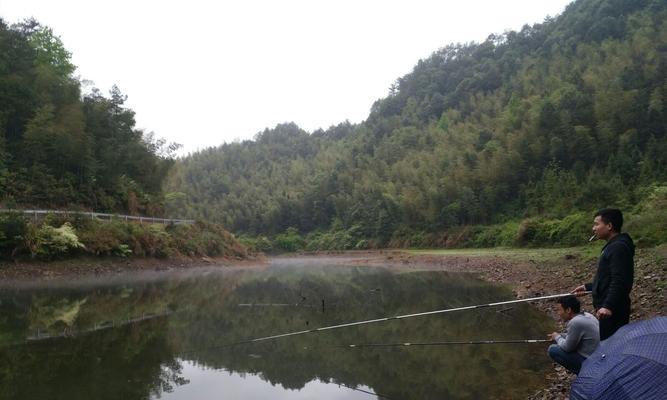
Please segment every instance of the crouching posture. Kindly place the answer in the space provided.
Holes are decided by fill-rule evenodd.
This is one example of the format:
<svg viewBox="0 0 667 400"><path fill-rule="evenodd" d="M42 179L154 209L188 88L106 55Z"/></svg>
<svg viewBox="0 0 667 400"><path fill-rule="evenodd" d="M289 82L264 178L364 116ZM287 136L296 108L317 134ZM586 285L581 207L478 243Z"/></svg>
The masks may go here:
<svg viewBox="0 0 667 400"><path fill-rule="evenodd" d="M558 305L557 307L560 318L567 323L566 333L560 333L554 332L547 336L556 342L548 348L548 353L552 360L561 365L571 372L577 374L579 373L583 361L593 353L599 344L600 340L599 326L599 322L592 314L580 311L580 301L574 296L567 296L558 299Z"/></svg>

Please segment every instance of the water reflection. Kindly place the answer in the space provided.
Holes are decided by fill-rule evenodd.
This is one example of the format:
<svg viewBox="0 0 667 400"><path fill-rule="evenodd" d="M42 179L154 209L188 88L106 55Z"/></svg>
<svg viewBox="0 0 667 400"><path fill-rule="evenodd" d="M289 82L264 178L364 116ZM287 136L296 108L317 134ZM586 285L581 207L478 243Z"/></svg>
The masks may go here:
<svg viewBox="0 0 667 400"><path fill-rule="evenodd" d="M316 381L307 382L301 390L290 390L279 384L275 386L255 375L242 374L230 371L208 369L199 367L189 362L184 362L183 373L190 377L190 384L181 386L171 393L165 393L160 397L164 400L189 399L201 399L215 397L215 394L224 394L224 398L254 400L310 400L315 399L322 400L351 399L368 400L373 398L367 393L374 393L370 387L362 386L355 390L331 383Z"/></svg>
<svg viewBox="0 0 667 400"><path fill-rule="evenodd" d="M398 273L380 269L313 266L307 267L213 273L132 283L128 282L105 285L102 281L80 286L0 290L0 398L15 399L132 399L165 398L171 399L224 398L322 398L339 399L376 397L350 388L383 394L392 399L522 398L538 382L548 364L542 345L512 345L349 349L338 345L352 343L424 342L456 340L542 338L550 328L548 319L524 303L507 310L487 309L374 324L230 347L224 345L252 338L359 320L512 299L507 288L492 286L470 276L429 271Z"/></svg>

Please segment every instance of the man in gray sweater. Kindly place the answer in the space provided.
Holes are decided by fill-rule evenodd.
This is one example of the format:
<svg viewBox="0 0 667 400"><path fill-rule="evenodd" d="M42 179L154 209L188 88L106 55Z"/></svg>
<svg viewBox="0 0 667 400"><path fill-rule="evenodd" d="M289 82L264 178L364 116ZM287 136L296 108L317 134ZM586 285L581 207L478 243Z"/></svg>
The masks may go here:
<svg viewBox="0 0 667 400"><path fill-rule="evenodd" d="M548 353L552 360L561 365L573 373L578 374L581 368L582 362L593 353L599 344L600 340L599 326L599 322L592 314L580 311L580 301L574 296L567 296L558 299L558 312L561 319L567 323L566 333L561 334L556 332L551 333L548 337L556 342L548 348Z"/></svg>

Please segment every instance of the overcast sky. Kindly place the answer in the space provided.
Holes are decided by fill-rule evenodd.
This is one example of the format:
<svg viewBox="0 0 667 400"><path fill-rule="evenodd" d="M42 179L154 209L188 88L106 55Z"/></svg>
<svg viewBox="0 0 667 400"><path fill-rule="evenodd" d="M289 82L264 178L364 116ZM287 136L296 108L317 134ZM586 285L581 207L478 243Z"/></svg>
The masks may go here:
<svg viewBox="0 0 667 400"><path fill-rule="evenodd" d="M128 0L101 1L91 0L0 0L0 16L10 24L31 16L54 30L71 53L79 76L92 82L106 94L114 83L128 96L127 105L136 112L137 127L183 145L183 153L240 139L252 138L257 132L282 122L292 121L309 132L345 121L360 122L366 118L373 102L387 95L389 87L397 78L410 72L417 61L449 43L482 41L490 34L519 29L525 24L532 24L561 13L570 0L409 0L343 0L329 1L307 0L170 1Z"/></svg>

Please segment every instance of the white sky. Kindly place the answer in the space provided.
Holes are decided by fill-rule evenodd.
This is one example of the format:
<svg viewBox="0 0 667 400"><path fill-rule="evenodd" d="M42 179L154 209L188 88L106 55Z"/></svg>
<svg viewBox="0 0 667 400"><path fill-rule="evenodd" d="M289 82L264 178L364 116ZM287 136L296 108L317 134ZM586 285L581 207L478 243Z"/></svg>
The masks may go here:
<svg viewBox="0 0 667 400"><path fill-rule="evenodd" d="M482 41L489 35L543 21L546 16L559 14L571 0L410 0L321 0L154 1L150 0L0 0L0 17L10 24L31 16L53 29L70 52L80 78L92 81L105 95L114 83L128 96L127 106L136 111L137 127L184 145L183 153L240 139L251 138L264 128L292 120L308 132L345 121L360 122L366 118L373 102L387 95L389 86L398 78L410 72L417 61L449 43Z"/></svg>

